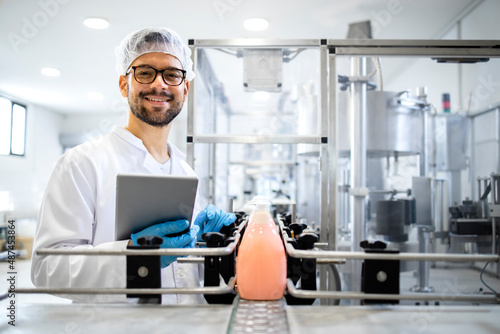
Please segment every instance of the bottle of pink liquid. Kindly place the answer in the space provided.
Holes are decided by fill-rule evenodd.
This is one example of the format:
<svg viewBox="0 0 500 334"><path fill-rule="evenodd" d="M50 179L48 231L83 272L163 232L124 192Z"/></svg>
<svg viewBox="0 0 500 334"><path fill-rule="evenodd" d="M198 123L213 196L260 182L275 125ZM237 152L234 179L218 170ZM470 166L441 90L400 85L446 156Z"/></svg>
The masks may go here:
<svg viewBox="0 0 500 334"><path fill-rule="evenodd" d="M239 247L236 263L236 280L238 292L241 298L252 300L276 300L283 297L286 285L286 278L287 274L285 250L277 228L270 213L265 204L258 204L250 216L248 224Z"/></svg>

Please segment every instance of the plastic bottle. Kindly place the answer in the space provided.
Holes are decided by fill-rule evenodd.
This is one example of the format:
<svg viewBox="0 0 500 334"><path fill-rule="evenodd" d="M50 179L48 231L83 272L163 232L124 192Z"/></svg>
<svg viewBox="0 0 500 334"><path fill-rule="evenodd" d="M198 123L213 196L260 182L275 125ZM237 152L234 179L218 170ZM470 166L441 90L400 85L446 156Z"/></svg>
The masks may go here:
<svg viewBox="0 0 500 334"><path fill-rule="evenodd" d="M239 247L236 262L236 276L238 292L241 298L251 300L276 300L283 297L286 285L286 278L287 274L285 250L277 228L270 213L266 202L259 200L250 216L246 229Z"/></svg>

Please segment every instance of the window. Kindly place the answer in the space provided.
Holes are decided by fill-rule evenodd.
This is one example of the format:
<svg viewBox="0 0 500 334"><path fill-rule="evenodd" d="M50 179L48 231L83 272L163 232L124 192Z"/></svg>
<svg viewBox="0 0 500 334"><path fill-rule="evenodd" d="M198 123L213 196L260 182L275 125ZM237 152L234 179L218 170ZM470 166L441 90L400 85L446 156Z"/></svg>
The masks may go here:
<svg viewBox="0 0 500 334"><path fill-rule="evenodd" d="M25 152L26 115L26 107L17 103L13 102L6 98L0 97L0 155L13 155L24 156Z"/></svg>

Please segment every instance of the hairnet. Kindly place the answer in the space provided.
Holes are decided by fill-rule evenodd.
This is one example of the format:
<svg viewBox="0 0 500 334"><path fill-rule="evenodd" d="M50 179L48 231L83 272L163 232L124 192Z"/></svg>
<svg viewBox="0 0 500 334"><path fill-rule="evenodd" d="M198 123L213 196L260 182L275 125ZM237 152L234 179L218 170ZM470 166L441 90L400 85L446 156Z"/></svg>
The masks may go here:
<svg viewBox="0 0 500 334"><path fill-rule="evenodd" d="M193 79L195 75L192 68L191 51L189 47L185 45L177 33L167 28L160 27L156 28L147 28L132 33L125 37L125 38L115 50L116 57L117 61L116 66L119 75L124 75L134 60L140 56L148 53L159 52L171 55L177 58L181 63L183 68L186 72L186 79L189 81Z"/></svg>

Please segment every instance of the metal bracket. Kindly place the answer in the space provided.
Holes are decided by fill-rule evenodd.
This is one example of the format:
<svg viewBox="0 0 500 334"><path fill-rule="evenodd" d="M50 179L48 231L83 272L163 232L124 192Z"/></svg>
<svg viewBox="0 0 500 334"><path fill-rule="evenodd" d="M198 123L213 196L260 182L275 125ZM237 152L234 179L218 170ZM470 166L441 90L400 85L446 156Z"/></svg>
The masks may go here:
<svg viewBox="0 0 500 334"><path fill-rule="evenodd" d="M358 197L366 197L369 193L369 189L367 188L349 188L349 193L351 196Z"/></svg>
<svg viewBox="0 0 500 334"><path fill-rule="evenodd" d="M490 217L500 217L500 204L489 205L490 209Z"/></svg>

